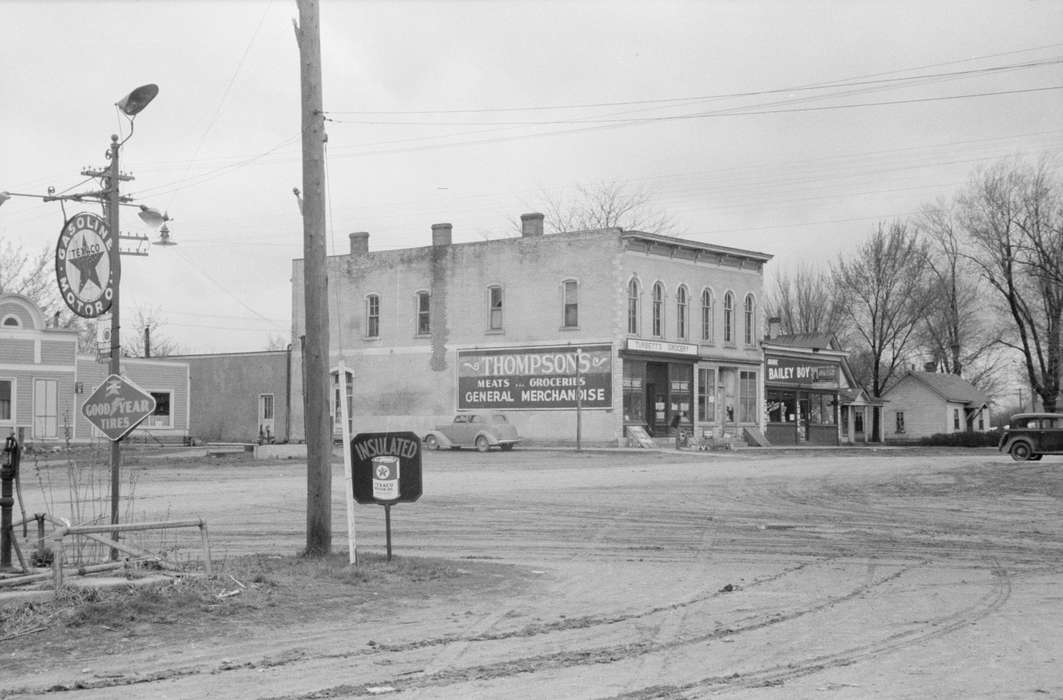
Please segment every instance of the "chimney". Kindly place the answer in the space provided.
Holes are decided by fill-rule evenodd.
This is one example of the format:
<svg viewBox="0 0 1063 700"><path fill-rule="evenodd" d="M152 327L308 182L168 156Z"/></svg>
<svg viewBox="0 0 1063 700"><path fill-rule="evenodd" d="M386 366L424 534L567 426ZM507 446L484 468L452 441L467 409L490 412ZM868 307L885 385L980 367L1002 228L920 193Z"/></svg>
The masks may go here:
<svg viewBox="0 0 1063 700"><path fill-rule="evenodd" d="M543 227L544 215L540 213L529 213L521 215L522 233L522 237L535 237L543 235Z"/></svg>
<svg viewBox="0 0 1063 700"><path fill-rule="evenodd" d="M352 256L357 255L366 255L369 251L368 242L369 236L369 232L354 232L349 234L350 246L350 253Z"/></svg>
<svg viewBox="0 0 1063 700"><path fill-rule="evenodd" d="M773 340L780 335L781 325L781 317L776 316L768 318L768 339Z"/></svg>
<svg viewBox="0 0 1063 700"><path fill-rule="evenodd" d="M448 223L432 224L432 245L442 247L449 246L452 241L452 224Z"/></svg>

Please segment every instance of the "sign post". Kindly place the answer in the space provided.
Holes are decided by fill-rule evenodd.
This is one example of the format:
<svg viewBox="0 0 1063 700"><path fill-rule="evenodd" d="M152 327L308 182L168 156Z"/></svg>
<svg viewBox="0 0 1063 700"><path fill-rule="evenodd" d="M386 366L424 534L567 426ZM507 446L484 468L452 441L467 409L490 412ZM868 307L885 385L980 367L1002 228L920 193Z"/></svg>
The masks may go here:
<svg viewBox="0 0 1063 700"><path fill-rule="evenodd" d="M387 561L392 559L390 507L400 502L415 502L422 494L421 463L421 440L414 432L360 433L351 440L350 446L353 477L352 484L354 500L361 504L374 504L383 505L385 509Z"/></svg>

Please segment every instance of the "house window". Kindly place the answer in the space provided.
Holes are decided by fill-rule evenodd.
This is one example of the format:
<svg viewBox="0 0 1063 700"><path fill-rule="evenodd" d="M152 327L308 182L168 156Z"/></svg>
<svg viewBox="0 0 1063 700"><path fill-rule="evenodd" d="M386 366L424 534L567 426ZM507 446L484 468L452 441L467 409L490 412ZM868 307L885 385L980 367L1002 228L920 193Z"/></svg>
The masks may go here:
<svg viewBox="0 0 1063 700"><path fill-rule="evenodd" d="M14 316L8 316L3 319L2 325L8 327L18 327L21 325L18 318Z"/></svg>
<svg viewBox="0 0 1063 700"><path fill-rule="evenodd" d="M366 337L373 338L379 337L380 333L380 296L373 294L366 297L366 322L365 326L366 332Z"/></svg>
<svg viewBox="0 0 1063 700"><path fill-rule="evenodd" d="M734 296L732 292L728 291L725 295L724 300L724 335L723 340L725 344L734 344L735 340L734 329Z"/></svg>
<svg viewBox="0 0 1063 700"><path fill-rule="evenodd" d="M274 418L274 394L260 394L260 420L265 421L272 421Z"/></svg>
<svg viewBox="0 0 1063 700"><path fill-rule="evenodd" d="M503 329L503 298L502 287L497 285L488 287L488 329L497 331Z"/></svg>
<svg viewBox="0 0 1063 700"><path fill-rule="evenodd" d="M953 429L958 431L960 428L960 410L957 408L953 408Z"/></svg>
<svg viewBox="0 0 1063 700"><path fill-rule="evenodd" d="M686 339L688 332L688 294L685 286L680 286L677 291L677 327L676 331L678 339Z"/></svg>
<svg viewBox="0 0 1063 700"><path fill-rule="evenodd" d="M171 408L171 392L149 392L156 402L156 406L153 412L145 421L143 425L148 428L155 428L168 429L173 427Z"/></svg>
<svg viewBox="0 0 1063 700"><path fill-rule="evenodd" d="M429 335L431 330L430 325L430 294L425 291L419 291L417 295L417 335Z"/></svg>
<svg viewBox="0 0 1063 700"><path fill-rule="evenodd" d="M578 282L574 280L567 280L563 282L563 328L574 328L578 327L579 306L578 291Z"/></svg>
<svg viewBox="0 0 1063 700"><path fill-rule="evenodd" d="M334 434L343 435L342 410L341 397L338 371L333 371L330 375L332 395L331 411L333 420L333 428ZM346 383L346 403L348 422L348 433L353 432L353 372L345 371Z"/></svg>
<svg viewBox="0 0 1063 700"><path fill-rule="evenodd" d="M701 300L701 340L712 343L713 339L714 321L713 296L711 290L707 289L702 291Z"/></svg>
<svg viewBox="0 0 1063 700"><path fill-rule="evenodd" d="M896 411L896 421L895 432L899 434L905 433L905 417L903 411Z"/></svg>
<svg viewBox="0 0 1063 700"><path fill-rule="evenodd" d="M980 411L978 415L978 431L984 431L985 427L985 415L983 411Z"/></svg>
<svg viewBox="0 0 1063 700"><path fill-rule="evenodd" d="M629 282L628 289L628 333L634 335L638 335L639 307L639 288L637 279L633 279Z"/></svg>
<svg viewBox="0 0 1063 700"><path fill-rule="evenodd" d="M12 421L12 408L13 382L10 380L0 380L0 421Z"/></svg>
<svg viewBox="0 0 1063 700"><path fill-rule="evenodd" d="M716 422L716 403L715 398L716 370L709 368L703 368L698 370L697 421L708 422Z"/></svg>
<svg viewBox="0 0 1063 700"><path fill-rule="evenodd" d="M38 379L34 383L34 438L58 438L58 380Z"/></svg>
<svg viewBox="0 0 1063 700"><path fill-rule="evenodd" d="M757 422L757 376L755 371L741 371L739 385L739 414L738 421L750 423Z"/></svg>
<svg viewBox="0 0 1063 700"><path fill-rule="evenodd" d="M745 345L749 346L754 344L754 340L756 336L755 321L755 302L752 294L747 294L744 303L744 319L745 323L744 330L744 341Z"/></svg>
<svg viewBox="0 0 1063 700"><path fill-rule="evenodd" d="M663 337L664 333L664 321L663 317L664 311L664 289L662 283L658 282L654 284L652 292L652 335L655 337Z"/></svg>

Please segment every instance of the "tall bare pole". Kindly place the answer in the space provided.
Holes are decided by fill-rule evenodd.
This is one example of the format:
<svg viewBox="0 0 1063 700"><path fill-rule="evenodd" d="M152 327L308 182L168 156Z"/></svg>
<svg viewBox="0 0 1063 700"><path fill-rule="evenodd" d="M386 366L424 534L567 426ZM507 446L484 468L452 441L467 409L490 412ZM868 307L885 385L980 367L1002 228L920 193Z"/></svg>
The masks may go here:
<svg viewBox="0 0 1063 700"><path fill-rule="evenodd" d="M109 153L109 173L107 179L107 201L106 212L111 246L108 252L108 256L112 279L112 300L110 312L111 342L109 364L109 373L115 375L120 375L121 364L120 319L120 301L119 294L121 278L121 271L119 215L120 197L119 190L121 175L119 167L119 154L120 144L117 135L112 135ZM119 440L112 440L110 447L111 513L111 524L119 523L120 483L121 452ZM118 550L113 547L110 552L111 560L118 560ZM116 542L119 538L119 534L116 530L111 536Z"/></svg>
<svg viewBox="0 0 1063 700"><path fill-rule="evenodd" d="M304 399L305 433L307 445L307 519L306 552L307 556L321 556L331 552L331 463L332 429L329 410L329 317L327 303L327 286L324 185L324 143L325 139L322 90L319 6L317 0L297 0L300 17L295 29L300 54L302 118L305 338L304 367L305 372Z"/></svg>

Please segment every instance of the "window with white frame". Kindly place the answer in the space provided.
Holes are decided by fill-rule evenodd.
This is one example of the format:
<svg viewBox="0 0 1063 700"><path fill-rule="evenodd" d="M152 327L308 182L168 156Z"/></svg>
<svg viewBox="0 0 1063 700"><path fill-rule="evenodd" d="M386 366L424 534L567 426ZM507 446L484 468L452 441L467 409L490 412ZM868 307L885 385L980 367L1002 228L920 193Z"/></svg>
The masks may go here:
<svg viewBox="0 0 1063 700"><path fill-rule="evenodd" d="M35 438L47 439L58 437L58 381L53 379L34 379L34 399L33 410L34 414L33 433Z"/></svg>
<svg viewBox="0 0 1063 700"><path fill-rule="evenodd" d="M714 336L714 303L712 291L707 288L703 290L701 297L701 340L709 343L713 342Z"/></svg>
<svg viewBox="0 0 1063 700"><path fill-rule="evenodd" d="M563 328L577 328L579 324L579 286L577 280L565 280L562 284L563 310Z"/></svg>
<svg viewBox="0 0 1063 700"><path fill-rule="evenodd" d="M658 282L654 284L652 291L652 335L655 337L663 337L664 333L664 288L662 283Z"/></svg>
<svg viewBox="0 0 1063 700"><path fill-rule="evenodd" d="M365 320L365 336L369 338L378 338L380 335L380 296L375 294L371 294L366 297Z"/></svg>
<svg viewBox="0 0 1063 700"><path fill-rule="evenodd" d="M752 293L746 295L744 302L744 342L746 346L754 345L756 336L755 311L755 300Z"/></svg>
<svg viewBox="0 0 1063 700"><path fill-rule="evenodd" d="M637 279L633 278L628 285L628 305L627 309L628 323L628 333L634 335L638 335L639 323L639 285Z"/></svg>
<svg viewBox="0 0 1063 700"><path fill-rule="evenodd" d="M416 308L417 318L416 335L429 335L431 331L430 316L430 294L426 291L419 291L416 296Z"/></svg>
<svg viewBox="0 0 1063 700"><path fill-rule="evenodd" d="M503 288L499 285L493 285L488 287L488 330L497 331L503 330Z"/></svg>
<svg viewBox="0 0 1063 700"><path fill-rule="evenodd" d="M724 328L723 342L726 344L734 344L735 340L734 325L734 317L735 313L734 304L734 294L729 291L724 294L723 315Z"/></svg>
<svg viewBox="0 0 1063 700"><path fill-rule="evenodd" d="M147 428L168 429L173 428L173 419L171 407L172 392L157 392L153 391L149 394L156 400L156 406L154 412L146 419L142 425Z"/></svg>
<svg viewBox="0 0 1063 700"><path fill-rule="evenodd" d="M13 410L14 382L8 379L0 379L0 421L9 422L13 420Z"/></svg>
<svg viewBox="0 0 1063 700"><path fill-rule="evenodd" d="M679 339L686 339L688 335L688 295L687 288L681 285L677 290L676 302L677 306L676 334Z"/></svg>

